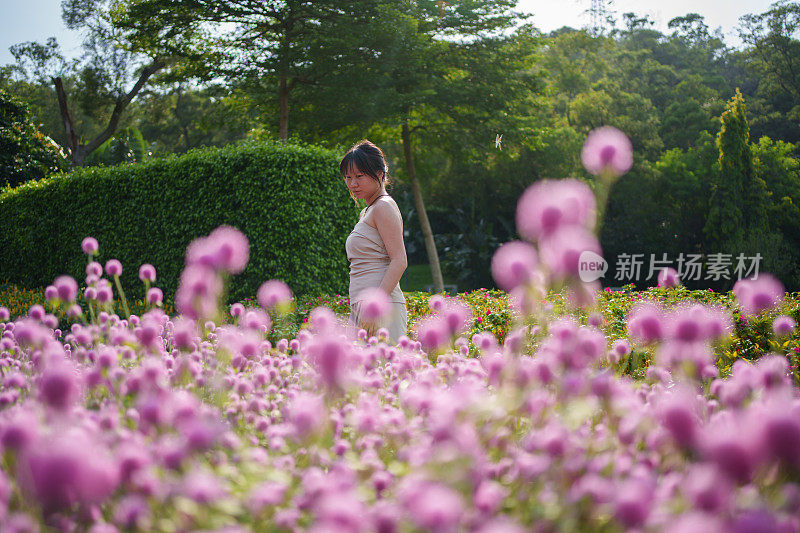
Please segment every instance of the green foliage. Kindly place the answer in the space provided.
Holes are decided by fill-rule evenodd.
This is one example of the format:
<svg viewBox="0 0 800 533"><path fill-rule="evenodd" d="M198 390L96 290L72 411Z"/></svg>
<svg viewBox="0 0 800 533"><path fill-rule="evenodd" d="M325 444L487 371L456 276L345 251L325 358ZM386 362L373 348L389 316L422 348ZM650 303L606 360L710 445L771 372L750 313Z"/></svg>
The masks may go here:
<svg viewBox="0 0 800 533"><path fill-rule="evenodd" d="M296 294L345 291L348 279L344 241L358 215L337 173L338 155L310 146L252 143L220 149L194 150L185 155L114 167L79 169L68 175L23 186L0 194L0 249L14 251L0 255L0 271L7 280L27 288L45 285L64 272L82 280L85 261L79 249L82 238L93 235L100 243L100 261L118 258L124 265L122 280L126 289L140 285L137 276L138 265L146 262L157 266L158 282L168 299L174 294L188 242L225 223L243 231L250 241L250 261L244 272L233 279L230 298L254 297L259 285L270 278L284 279Z"/></svg>
<svg viewBox="0 0 800 533"><path fill-rule="evenodd" d="M147 146L141 132L136 128L127 128L117 132L111 139L105 142L97 149L88 155L86 159L86 166L92 166L99 165L110 166L123 163L141 162L147 156Z"/></svg>
<svg viewBox="0 0 800 533"><path fill-rule="evenodd" d="M706 237L717 249L726 253L738 253L746 234L750 231L765 229L764 206L765 186L755 175L749 143L749 128L745 114L745 106L742 94L737 90L735 96L730 100L722 117L722 125L717 137L716 145L719 150L719 161L720 171L717 181L713 185L709 213L705 228Z"/></svg>
<svg viewBox="0 0 800 533"><path fill-rule="evenodd" d="M0 187L9 186L13 187L27 181L39 179L66 169L66 161L56 144L31 123L31 116L27 106L0 87Z"/></svg>

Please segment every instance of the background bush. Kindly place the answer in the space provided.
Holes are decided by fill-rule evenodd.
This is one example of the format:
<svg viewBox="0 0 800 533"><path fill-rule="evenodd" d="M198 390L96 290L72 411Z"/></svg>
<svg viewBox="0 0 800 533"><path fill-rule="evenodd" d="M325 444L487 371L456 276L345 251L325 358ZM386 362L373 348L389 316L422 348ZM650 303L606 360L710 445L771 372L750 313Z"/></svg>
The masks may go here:
<svg viewBox="0 0 800 533"><path fill-rule="evenodd" d="M232 279L230 299L252 298L261 283L274 277L286 281L296 294L345 292L348 285L348 268L344 242L358 214L337 172L338 155L322 148L275 143L251 143L223 148L195 150L187 154L114 167L80 169L63 176L28 183L0 194L0 272L3 280L27 288L49 285L57 275L68 274L83 281L86 258L80 250L81 239L89 235L99 239L101 263L116 257L125 267L122 276L123 287L141 291L137 265L151 262L159 272L156 283L170 300L175 292L188 242L225 223L241 230L250 239L250 260L244 272Z"/></svg>

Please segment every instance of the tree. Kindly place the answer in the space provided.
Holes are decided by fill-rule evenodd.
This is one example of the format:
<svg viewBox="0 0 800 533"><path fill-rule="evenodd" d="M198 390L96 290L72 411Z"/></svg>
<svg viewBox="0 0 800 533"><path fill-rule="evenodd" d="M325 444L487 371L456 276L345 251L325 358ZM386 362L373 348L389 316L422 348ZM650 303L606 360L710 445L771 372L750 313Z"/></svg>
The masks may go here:
<svg viewBox="0 0 800 533"><path fill-rule="evenodd" d="M451 147L458 146L468 159L484 159L497 134L502 132L514 141L514 136L525 130L524 97L541 90L540 76L530 70L530 61L537 43L530 26L524 26L511 36L503 35L518 19L512 9L515 2L507 0L478 0L442 6L422 2L390 4L386 8L387 19L396 21L379 51L386 60L374 65L375 89L371 92L381 104L379 122L399 126L405 168L426 245L436 292L444 290L434 237L426 213L416 165L420 145Z"/></svg>
<svg viewBox="0 0 800 533"><path fill-rule="evenodd" d="M766 229L765 205L766 189L764 181L756 176L749 141L749 128L746 120L744 98L738 90L721 116L722 124L716 142L719 152L719 160L720 171L717 181L712 187L708 218L704 230L707 240L719 250L729 253L739 252L747 234Z"/></svg>
<svg viewBox="0 0 800 533"><path fill-rule="evenodd" d="M38 179L65 169L66 162L57 145L53 140L41 133L37 127L31 123L30 113L26 105L0 88L0 187L9 186L14 187L26 181Z"/></svg>
<svg viewBox="0 0 800 533"><path fill-rule="evenodd" d="M124 6L113 0L65 0L62 4L62 16L67 28L84 32L83 58L70 63L65 61L54 38L49 39L45 45L33 42L22 43L12 47L11 51L21 68L26 71L30 70L34 78L41 83L51 83L55 89L67 145L73 166L83 166L87 156L111 138L119 128L124 113L134 99L155 74L174 64L176 57L191 58L185 39L177 38L175 34L151 21L145 26L149 33L145 38L141 32L134 32L117 23ZM85 110L90 110L103 124L101 131L83 132L78 130L68 93L69 88L64 77L70 72L80 90L73 92L73 102ZM186 69L181 65L174 71L179 72Z"/></svg>
<svg viewBox="0 0 800 533"><path fill-rule="evenodd" d="M359 75L352 67L354 61L375 60L375 56L363 57L366 52L354 39L362 39L365 28L378 31L372 21L377 15L375 2L363 0L281 0L266 2L220 2L216 0L140 0L130 5L125 13L123 25L140 35L144 33L139 27L142 22L155 18L176 34L204 35L204 39L194 40L210 60L206 66L213 75L223 77L231 84L253 95L259 105L269 107L268 117L276 116L279 137L286 140L289 135L289 117L295 94L302 86L316 86L328 77L349 77ZM299 106L311 101L300 99Z"/></svg>

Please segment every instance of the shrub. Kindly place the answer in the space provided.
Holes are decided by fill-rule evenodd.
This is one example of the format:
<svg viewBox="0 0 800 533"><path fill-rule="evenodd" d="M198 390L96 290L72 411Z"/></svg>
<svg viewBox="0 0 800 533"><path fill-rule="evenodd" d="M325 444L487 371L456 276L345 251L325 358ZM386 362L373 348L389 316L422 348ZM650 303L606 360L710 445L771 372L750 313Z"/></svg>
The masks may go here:
<svg viewBox="0 0 800 533"><path fill-rule="evenodd" d="M188 242L220 225L231 225L241 230L250 240L250 260L245 271L231 285L231 299L253 297L260 283L272 278L284 279L296 294L346 291L348 280L344 240L358 216L345 189L338 180L336 154L318 147L261 143L253 143L223 148L195 150L183 155L114 167L79 169L67 175L27 184L0 194L0 250L0 269L6 281L25 287L47 286L59 274L68 274L79 280L84 278L80 241L89 234L100 242L100 262L116 257L128 266L121 277L124 288L138 286L136 265L147 262L156 266L159 276L158 284L170 300L176 287Z"/></svg>

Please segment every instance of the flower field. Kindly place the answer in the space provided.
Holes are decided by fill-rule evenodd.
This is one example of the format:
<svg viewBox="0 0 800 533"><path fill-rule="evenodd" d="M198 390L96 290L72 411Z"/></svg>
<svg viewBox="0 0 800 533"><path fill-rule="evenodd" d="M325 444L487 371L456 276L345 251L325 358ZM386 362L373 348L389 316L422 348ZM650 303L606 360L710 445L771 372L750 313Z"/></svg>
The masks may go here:
<svg viewBox="0 0 800 533"><path fill-rule="evenodd" d="M227 279L242 271L249 258L248 239L234 228L222 227L190 244L172 313L165 312L154 266L144 264L139 269L146 299L129 305L118 281L124 265L112 259L103 266L93 260L100 244L89 236L82 245L88 259L84 288L65 275L45 289L46 305L34 303L21 314L0 307L0 447L0 523L3 531L333 531L337 532L698 531L800 531L800 401L796 384L798 300L769 275L738 282L730 294L683 290L672 272L662 272L659 289L610 293L578 279L576 247L600 250L593 232L598 208L588 187L574 179L534 184L518 203L517 222L522 239L499 247L492 263L493 276L504 291L481 291L453 296L409 295L410 334L389 345L380 324L387 304L379 290L362 307L379 333L372 337L344 322L345 299L295 301L287 285L276 279L262 284L255 301L224 306ZM609 182L628 165L627 157L615 158L614 146L594 136L586 161Z"/></svg>

